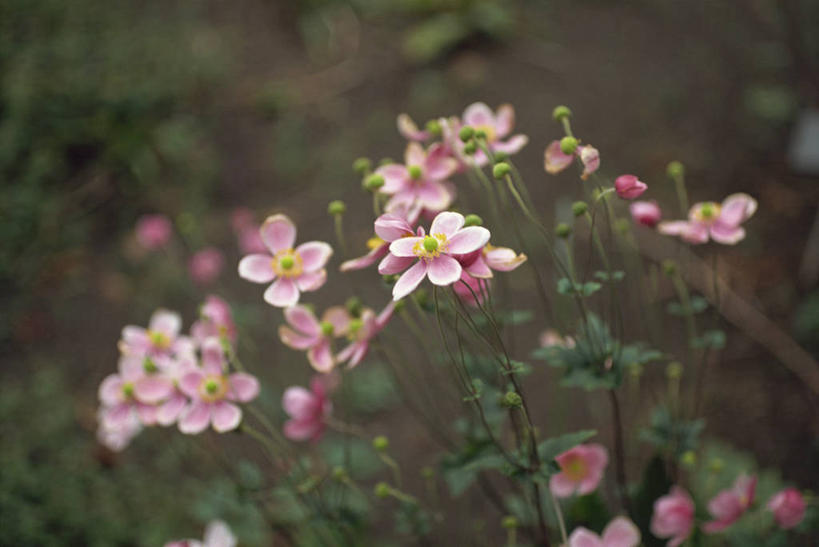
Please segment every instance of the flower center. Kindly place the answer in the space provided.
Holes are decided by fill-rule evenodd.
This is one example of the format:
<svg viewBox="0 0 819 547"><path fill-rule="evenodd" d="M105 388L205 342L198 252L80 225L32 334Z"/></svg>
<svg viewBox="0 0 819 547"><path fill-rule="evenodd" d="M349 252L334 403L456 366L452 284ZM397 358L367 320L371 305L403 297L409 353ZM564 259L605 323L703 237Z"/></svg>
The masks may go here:
<svg viewBox="0 0 819 547"><path fill-rule="evenodd" d="M334 331L334 326L328 321L323 321L320 325L321 331L324 336L328 337L332 335Z"/></svg>
<svg viewBox="0 0 819 547"><path fill-rule="evenodd" d="M562 470L569 479L574 482L578 482L587 476L588 469L586 463L580 458L574 458L562 465Z"/></svg>
<svg viewBox="0 0 819 547"><path fill-rule="evenodd" d="M423 173L421 167L417 165L410 165L408 168L408 172L411 179L416 180L420 179Z"/></svg>
<svg viewBox="0 0 819 547"><path fill-rule="evenodd" d="M426 236L423 241L423 246L425 250L429 253L434 253L438 249L439 245L438 240L431 236Z"/></svg>
<svg viewBox="0 0 819 547"><path fill-rule="evenodd" d="M158 349L168 349L171 343L170 338L165 334L161 332L148 330L148 336L150 341L152 345Z"/></svg>
<svg viewBox="0 0 819 547"><path fill-rule="evenodd" d="M366 246L369 250L373 250L383 245L386 242L378 236L374 236L366 242Z"/></svg>
<svg viewBox="0 0 819 547"><path fill-rule="evenodd" d="M279 276L288 277L296 277L300 276L303 270L302 265L302 257L292 249L288 249L280 251L273 257L272 266L273 271Z"/></svg>
<svg viewBox="0 0 819 547"><path fill-rule="evenodd" d="M496 141L496 131L494 127L485 123L484 125L480 125L474 126L475 132L483 132L486 136L486 141L490 143Z"/></svg>
<svg viewBox="0 0 819 547"><path fill-rule="evenodd" d="M156 364L150 357L146 357L143 362L143 368L146 373L152 374L158 371L158 368Z"/></svg>
<svg viewBox="0 0 819 547"><path fill-rule="evenodd" d="M701 222L710 222L716 219L719 215L721 211L721 207L718 203L712 202L706 202L701 205L694 215L696 219Z"/></svg>
<svg viewBox="0 0 819 547"><path fill-rule="evenodd" d="M447 244L447 239L445 235L441 233L425 236L422 240L414 245L413 251L416 256L420 258L433 258L437 257L446 250Z"/></svg>
<svg viewBox="0 0 819 547"><path fill-rule="evenodd" d="M228 384L225 377L213 375L205 378L200 385L199 393L202 399L207 402L211 402L223 399L228 390Z"/></svg>
<svg viewBox="0 0 819 547"><path fill-rule="evenodd" d="M122 385L122 392L123 396L127 399L129 399L133 397L134 391L134 384L129 382Z"/></svg>

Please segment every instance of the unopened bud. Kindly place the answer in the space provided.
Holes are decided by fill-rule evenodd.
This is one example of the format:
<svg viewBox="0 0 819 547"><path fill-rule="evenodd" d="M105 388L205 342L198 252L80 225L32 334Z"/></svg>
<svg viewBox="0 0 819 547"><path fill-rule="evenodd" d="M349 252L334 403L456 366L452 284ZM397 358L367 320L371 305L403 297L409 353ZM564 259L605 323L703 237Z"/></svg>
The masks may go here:
<svg viewBox="0 0 819 547"><path fill-rule="evenodd" d="M501 401L502 406L509 408L520 408L522 405L522 399L519 394L514 391L508 391L503 397Z"/></svg>
<svg viewBox="0 0 819 547"><path fill-rule="evenodd" d="M433 119L426 122L425 129L433 136L440 136L442 133L442 129L440 124L438 120Z"/></svg>
<svg viewBox="0 0 819 547"><path fill-rule="evenodd" d="M575 217L579 217L585 214L588 210L588 206L585 202L581 201L577 201L572 204L572 212Z"/></svg>
<svg viewBox="0 0 819 547"><path fill-rule="evenodd" d="M572 232L572 228L568 224L564 223L559 223L555 229L555 233L558 237L566 239L570 236Z"/></svg>
<svg viewBox="0 0 819 547"><path fill-rule="evenodd" d="M388 437L381 435L374 438L372 442L373 447L376 451L383 452L388 448L389 444Z"/></svg>
<svg viewBox="0 0 819 547"><path fill-rule="evenodd" d="M673 380L677 380L682 376L683 372L683 365L679 362L675 361L670 363L669 363L666 369L666 374L669 379Z"/></svg>
<svg viewBox="0 0 819 547"><path fill-rule="evenodd" d="M322 334L326 337L331 336L334 332L334 328L333 324L328 321L324 321L320 323L320 327Z"/></svg>
<svg viewBox="0 0 819 547"><path fill-rule="evenodd" d="M560 147L562 152L567 155L571 155L575 153L578 145L578 142L576 138L569 136L563 137L560 142Z"/></svg>
<svg viewBox="0 0 819 547"><path fill-rule="evenodd" d="M385 184L384 177L378 174L372 174L365 178L364 183L365 189L369 191L374 192L381 188Z"/></svg>
<svg viewBox="0 0 819 547"><path fill-rule="evenodd" d="M465 126L460 129L459 134L459 138L464 142L470 141L474 137L475 133L474 129L470 126Z"/></svg>
<svg viewBox="0 0 819 547"><path fill-rule="evenodd" d="M479 129L475 131L475 137L476 139L485 140L489 137L484 129Z"/></svg>
<svg viewBox="0 0 819 547"><path fill-rule="evenodd" d="M332 478L337 481L341 482L347 479L348 477L346 470L342 466L337 466L332 469Z"/></svg>
<svg viewBox="0 0 819 547"><path fill-rule="evenodd" d="M720 458L717 457L712 459L709 463L709 470L714 473L720 473L724 468L724 461Z"/></svg>
<svg viewBox="0 0 819 547"><path fill-rule="evenodd" d="M690 450L683 453L680 459L681 463L685 466L689 468L693 468L696 464L697 460L696 453Z"/></svg>
<svg viewBox="0 0 819 547"><path fill-rule="evenodd" d="M348 312L354 317L359 317L362 312L363 305L361 301L358 297L353 296L349 298L346 302L345 306Z"/></svg>
<svg viewBox="0 0 819 547"><path fill-rule="evenodd" d="M328 214L335 216L344 214L346 210L346 204L342 201L338 200L334 200L328 204Z"/></svg>
<svg viewBox="0 0 819 547"><path fill-rule="evenodd" d="M392 489L386 482L380 482L375 485L374 489L374 493L376 497L384 499L390 496Z"/></svg>
<svg viewBox="0 0 819 547"><path fill-rule="evenodd" d="M464 227L475 226L480 226L484 223L481 217L475 214L467 214L465 218Z"/></svg>
<svg viewBox="0 0 819 547"><path fill-rule="evenodd" d="M513 529L519 527L519 520L515 516L509 515L502 518L501 524L504 529Z"/></svg>
<svg viewBox="0 0 819 547"><path fill-rule="evenodd" d="M500 151L494 151L493 154L493 158L495 163L497 163L502 162L507 160L509 156L506 152Z"/></svg>
<svg viewBox="0 0 819 547"><path fill-rule="evenodd" d="M571 111L568 107L563 105L558 105L560 106L555 107L553 111L552 116L555 121L561 121L565 118L571 117Z"/></svg>
<svg viewBox="0 0 819 547"><path fill-rule="evenodd" d="M511 169L508 163L503 162L493 165L493 176L497 179L502 179L510 173Z"/></svg>
<svg viewBox="0 0 819 547"><path fill-rule="evenodd" d="M679 178L684 176L684 167L682 163L676 160L671 162L667 166L667 174L670 178L675 179Z"/></svg>
<svg viewBox="0 0 819 547"><path fill-rule="evenodd" d="M370 158L360 157L354 161L353 166L353 170L357 173L363 176L368 173L371 169L372 164Z"/></svg>
<svg viewBox="0 0 819 547"><path fill-rule="evenodd" d="M464 152L468 155L474 155L477 150L477 145L474 141L470 141L465 143L464 148Z"/></svg>

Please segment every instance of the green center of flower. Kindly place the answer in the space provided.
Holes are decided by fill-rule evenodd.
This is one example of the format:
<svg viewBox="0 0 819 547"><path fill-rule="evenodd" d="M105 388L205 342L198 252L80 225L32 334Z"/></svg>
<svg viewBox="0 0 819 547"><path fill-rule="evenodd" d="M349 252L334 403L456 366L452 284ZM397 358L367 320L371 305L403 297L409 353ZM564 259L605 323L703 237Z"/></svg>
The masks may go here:
<svg viewBox="0 0 819 547"><path fill-rule="evenodd" d="M439 242L435 237L431 236L425 236L423 242L423 246L425 251L429 253L433 253L437 250L439 246Z"/></svg>
<svg viewBox="0 0 819 547"><path fill-rule="evenodd" d="M146 357L143 362L143 368L146 373L151 374L157 372L158 368L156 364L150 357Z"/></svg>
<svg viewBox="0 0 819 547"><path fill-rule="evenodd" d="M280 267L285 270L289 270L293 268L295 261L292 256L287 255L281 258L279 262Z"/></svg>
<svg viewBox="0 0 819 547"><path fill-rule="evenodd" d="M220 387L220 383L214 379L210 379L205 382L205 389L208 394L213 395L219 391Z"/></svg>
<svg viewBox="0 0 819 547"><path fill-rule="evenodd" d="M332 324L328 321L323 321L320 325L321 331L324 336L330 336L334 333L334 328Z"/></svg>
<svg viewBox="0 0 819 547"><path fill-rule="evenodd" d="M422 170L420 166L416 165L410 165L408 168L408 172L411 179L416 180L420 179L422 175Z"/></svg>
<svg viewBox="0 0 819 547"><path fill-rule="evenodd" d="M707 203L702 206L701 213L704 219L709 219L714 216L715 210L714 204Z"/></svg>
<svg viewBox="0 0 819 547"><path fill-rule="evenodd" d="M288 249L277 252L273 257L272 268L276 275L286 277L298 277L302 272L302 261L300 255L292 249Z"/></svg>
<svg viewBox="0 0 819 547"><path fill-rule="evenodd" d="M148 331L149 339L152 345L156 347L161 349L165 349L169 347L171 342L169 337L162 332L154 331Z"/></svg>
<svg viewBox="0 0 819 547"><path fill-rule="evenodd" d="M131 382L123 384L122 388L122 392L125 398L130 398L133 396L134 392L134 386Z"/></svg>
<svg viewBox="0 0 819 547"><path fill-rule="evenodd" d="M349 333L354 336L363 326L363 321L359 318L355 318L350 321L349 328Z"/></svg>
<svg viewBox="0 0 819 547"><path fill-rule="evenodd" d="M567 462L562 468L562 470L569 479L575 482L579 481L586 477L588 470L586 463L580 458L574 458Z"/></svg>

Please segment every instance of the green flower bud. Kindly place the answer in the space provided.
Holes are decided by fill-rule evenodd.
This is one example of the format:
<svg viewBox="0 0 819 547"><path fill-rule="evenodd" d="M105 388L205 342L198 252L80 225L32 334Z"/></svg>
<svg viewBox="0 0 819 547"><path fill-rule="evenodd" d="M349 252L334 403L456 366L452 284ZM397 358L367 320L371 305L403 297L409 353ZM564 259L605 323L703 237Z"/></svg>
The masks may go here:
<svg viewBox="0 0 819 547"><path fill-rule="evenodd" d="M470 140L474 137L475 133L474 129L470 126L465 126L460 129L459 133L459 137L461 141L466 142Z"/></svg>
<svg viewBox="0 0 819 547"><path fill-rule="evenodd" d="M322 321L320 324L320 328L323 335L326 336L331 336L334 332L334 328L333 324L328 321Z"/></svg>
<svg viewBox="0 0 819 547"><path fill-rule="evenodd" d="M372 174L365 178L364 183L365 189L369 191L374 192L381 188L385 182L383 176L376 174Z"/></svg>
<svg viewBox="0 0 819 547"><path fill-rule="evenodd" d="M442 129L440 124L438 120L433 119L426 122L425 129L433 136L439 137L442 133Z"/></svg>
<svg viewBox="0 0 819 547"><path fill-rule="evenodd" d="M328 214L335 216L344 214L346 211L346 206L344 202L340 200L334 200L328 204Z"/></svg>
<svg viewBox="0 0 819 547"><path fill-rule="evenodd" d="M636 363L631 363L628 367L628 371L630 375L634 378L638 378L642 375L643 371L643 367L640 363L634 362Z"/></svg>
<svg viewBox="0 0 819 547"><path fill-rule="evenodd" d="M475 138L478 139L483 140L487 140L488 136L485 130L481 129L475 131Z"/></svg>
<svg viewBox="0 0 819 547"><path fill-rule="evenodd" d="M353 164L353 170L362 176L370 172L372 164L371 159L364 157L360 157L355 160Z"/></svg>
<svg viewBox="0 0 819 547"><path fill-rule="evenodd" d="M477 144L473 141L468 141L464 146L464 152L468 155L474 155L477 150Z"/></svg>
<svg viewBox="0 0 819 547"><path fill-rule="evenodd" d="M383 499L389 497L392 491L391 487L385 482L380 482L375 485L374 489L374 493L376 497Z"/></svg>
<svg viewBox="0 0 819 547"><path fill-rule="evenodd" d="M332 469L331 475L333 479L340 482L345 481L348 477L346 470L342 466L337 466Z"/></svg>
<svg viewBox="0 0 819 547"><path fill-rule="evenodd" d="M348 299L345 304L346 309L351 316L356 317L360 317L363 307L361 300L357 297L353 296Z"/></svg>
<svg viewBox="0 0 819 547"><path fill-rule="evenodd" d="M676 160L670 162L667 166L667 174L670 178L675 179L684 176L684 167L682 163Z"/></svg>
<svg viewBox="0 0 819 547"><path fill-rule="evenodd" d="M381 435L374 438L372 442L373 447L376 451L383 452L388 448L389 444L388 437Z"/></svg>
<svg viewBox="0 0 819 547"><path fill-rule="evenodd" d="M501 524L504 529L513 529L519 527L519 521L514 515L508 515L502 518Z"/></svg>
<svg viewBox="0 0 819 547"><path fill-rule="evenodd" d="M511 169L508 163L502 162L494 165L493 170L493 176L497 179L502 179L510 173Z"/></svg>
<svg viewBox="0 0 819 547"><path fill-rule="evenodd" d="M571 117L571 111L568 107L563 105L558 105L560 106L555 107L553 111L552 116L555 121L561 121L565 118Z"/></svg>
<svg viewBox="0 0 819 547"><path fill-rule="evenodd" d="M585 214L588 210L588 206L585 202L581 201L577 201L572 204L572 212L575 217L579 217Z"/></svg>
<svg viewBox="0 0 819 547"><path fill-rule="evenodd" d="M514 391L508 391L503 397L501 401L501 405L507 408L520 408L522 405L522 399L519 394Z"/></svg>
<svg viewBox="0 0 819 547"><path fill-rule="evenodd" d="M421 167L417 165L410 165L408 168L408 172L411 179L416 180L420 179L423 173Z"/></svg>
<svg viewBox="0 0 819 547"><path fill-rule="evenodd" d="M509 154L505 152L501 151L495 151L493 154L494 159L495 163L497 163L505 161L509 158Z"/></svg>
<svg viewBox="0 0 819 547"><path fill-rule="evenodd" d="M724 461L720 458L717 457L712 459L709 463L709 470L713 473L720 473L724 468Z"/></svg>
<svg viewBox="0 0 819 547"><path fill-rule="evenodd" d="M668 276L672 276L676 274L677 270L677 266L675 261L668 259L662 262L662 268L664 273Z"/></svg>
<svg viewBox="0 0 819 547"><path fill-rule="evenodd" d="M475 214L468 214L465 218L464 226L468 227L471 226L482 226L483 222L481 217Z"/></svg>
<svg viewBox="0 0 819 547"><path fill-rule="evenodd" d="M685 467L692 468L696 465L697 460L696 453L690 450L682 454L680 461Z"/></svg>
<svg viewBox="0 0 819 547"><path fill-rule="evenodd" d="M558 237L566 239L570 236L572 232L572 228L568 224L564 223L559 223L555 229L555 233Z"/></svg>
<svg viewBox="0 0 819 547"><path fill-rule="evenodd" d="M283 257L279 261L279 265L282 269L287 270L291 269L295 264L295 259L291 256L288 255Z"/></svg>
<svg viewBox="0 0 819 547"><path fill-rule="evenodd" d="M145 357L143 364L143 368L145 372L149 374L157 372L158 368L155 362L149 357Z"/></svg>
<svg viewBox="0 0 819 547"><path fill-rule="evenodd" d="M666 368L666 374L669 379L673 380L677 380L682 376L683 372L683 367L681 363L675 361L668 364Z"/></svg>
<svg viewBox="0 0 819 547"><path fill-rule="evenodd" d="M570 155L574 154L578 145L578 142L576 138L569 136L567 136L561 139L560 144L561 151L565 154Z"/></svg>
<svg viewBox="0 0 819 547"><path fill-rule="evenodd" d="M430 479L434 477L435 472L433 468L429 466L426 466L421 469L421 474L422 478L426 479Z"/></svg>

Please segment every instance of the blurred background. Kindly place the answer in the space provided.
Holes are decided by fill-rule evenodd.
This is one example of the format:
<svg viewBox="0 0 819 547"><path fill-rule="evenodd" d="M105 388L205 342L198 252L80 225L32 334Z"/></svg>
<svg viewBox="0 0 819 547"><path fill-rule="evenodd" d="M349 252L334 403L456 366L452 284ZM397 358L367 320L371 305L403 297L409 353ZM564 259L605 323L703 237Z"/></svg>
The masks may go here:
<svg viewBox="0 0 819 547"><path fill-rule="evenodd" d="M402 158L404 141L395 128L396 114L406 111L417 121L459 113L473 101L515 105L518 129L531 139L516 161L546 215L571 195L574 177L548 177L542 170L543 147L561 133L549 115L558 103L572 108L574 131L600 150L606 175L635 172L670 204L674 194L664 169L672 158L684 162L691 201L719 200L735 190L753 194L761 205L741 246L721 249L722 273L731 286L810 351L819 356L819 120L819 4L810 0L626 1L377 0L104 2L97 0L0 0L0 383L0 545L158 545L169 539L199 535L206 520L222 516L248 545L269 545L270 537L255 497L265 481L255 450L205 434L194 443L171 430L147 430L123 454L113 454L95 443L96 386L116 367L119 332L125 324L144 325L157 306L179 310L189 326L206 294L219 294L231 301L239 323L242 359L265 380L262 405L276 417L282 390L291 383L306 384L310 373L303 357L279 345L275 331L281 315L261 301L261 287L239 281L236 207L248 208L256 223L274 211L289 213L299 227L301 239L333 240L327 202L343 198L351 211L344 222L356 257L371 233L369 201L350 165L357 156ZM819 488L817 397L750 337L734 336L711 380L707 434L721 437L804 488ZM407 446L422 451L426 442L403 420L388 380L375 367L362 371L354 411ZM142 214L166 214L174 223L173 244L160 254L147 253L135 241L134 226ZM189 263L196 253L212 247L223 253L198 268ZM320 304L337 303L327 287L310 300ZM388 297L383 290L365 301L379 309ZM345 287L346 280L331 277L340 257L334 257L329 287ZM365 287L372 272L350 277ZM337 458L332 442L323 450Z"/></svg>

